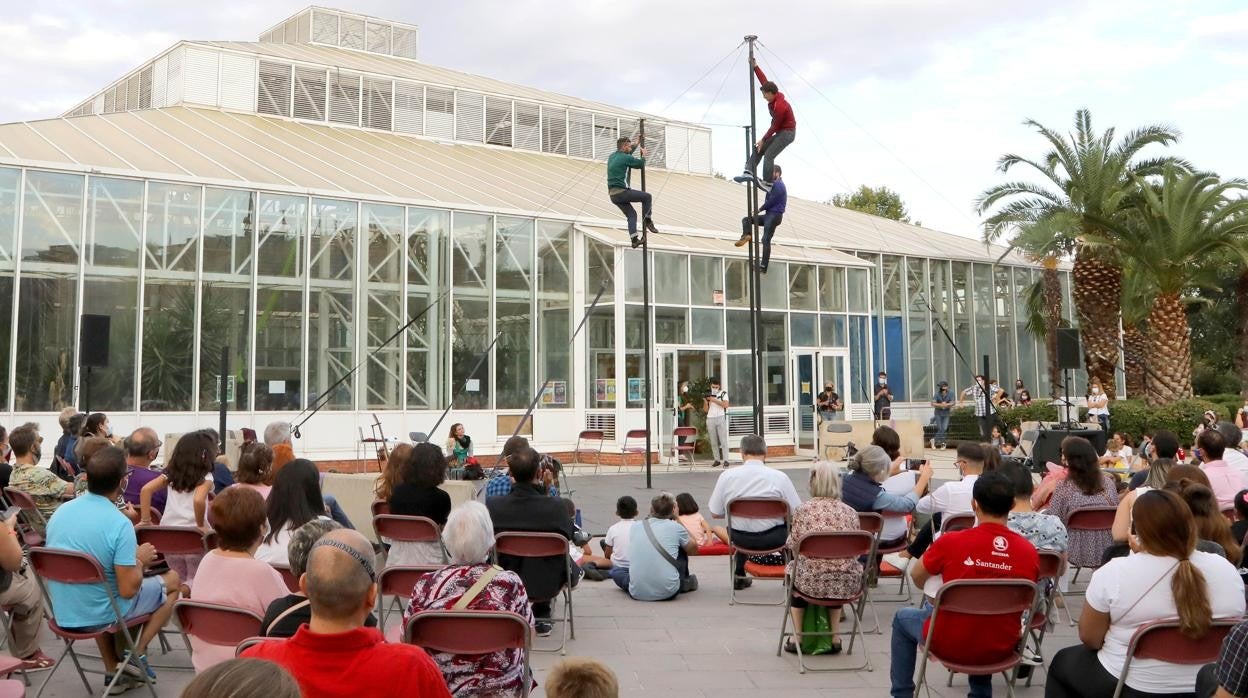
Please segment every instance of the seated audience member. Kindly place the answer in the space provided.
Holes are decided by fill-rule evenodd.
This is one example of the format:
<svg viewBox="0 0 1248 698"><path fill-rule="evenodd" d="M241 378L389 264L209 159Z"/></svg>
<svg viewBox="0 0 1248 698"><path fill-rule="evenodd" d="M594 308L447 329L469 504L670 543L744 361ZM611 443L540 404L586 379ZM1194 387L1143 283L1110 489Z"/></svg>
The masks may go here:
<svg viewBox="0 0 1248 698"><path fill-rule="evenodd" d="M1131 511L1135 500L1140 494L1155 489L1160 489L1164 487L1170 470L1175 464L1171 458L1156 458L1151 461L1145 470L1139 471L1133 475L1128 491L1120 495L1119 503L1112 530L1112 535L1115 545L1121 544L1125 546L1129 533L1131 518Z"/></svg>
<svg viewBox="0 0 1248 698"><path fill-rule="evenodd" d="M891 470L893 474L901 470L901 467L905 460L901 452L901 442L899 433L891 427L884 425L876 428L873 432L871 444L882 448L888 456L892 465Z"/></svg>
<svg viewBox="0 0 1248 698"><path fill-rule="evenodd" d="M1232 539L1238 541L1244 541L1248 536L1248 488L1236 494L1234 504L1237 516L1236 521L1231 524L1231 531Z"/></svg>
<svg viewBox="0 0 1248 698"><path fill-rule="evenodd" d="M618 680L613 672L603 664L590 658L576 657L561 660L552 667L546 679L545 691L547 698L618 698L619 694Z"/></svg>
<svg viewBox="0 0 1248 698"><path fill-rule="evenodd" d="M1195 695L1199 698L1244 698L1248 696L1248 619L1236 625L1224 639L1218 660L1215 664L1206 665L1198 672Z"/></svg>
<svg viewBox="0 0 1248 698"><path fill-rule="evenodd" d="M293 448L290 423L278 421L268 424L263 433L264 444L274 451L274 458L270 474L270 480L267 484L274 484L277 476L286 465L295 460Z"/></svg>
<svg viewBox="0 0 1248 698"><path fill-rule="evenodd" d="M1015 502L1013 488L1007 475L995 472L977 477L974 483L972 506L978 522L973 528L948 533L937 538L909 572L916 586L924 587L930 578L940 577L943 583L968 579L1020 579L1035 582L1038 577L1038 554L1031 543L1007 527L1008 515ZM1001 661L1015 651L1021 635L1019 616L962 616L942 611L932 652L952 661L979 664ZM920 639L927 637L932 607L925 599L921 608L903 607L897 611L892 624L891 655L891 695L896 698L913 696L915 691L916 652ZM971 696L992 696L991 675L968 676Z"/></svg>
<svg viewBox="0 0 1248 698"><path fill-rule="evenodd" d="M394 491L403 482L403 469L412 452L413 444L399 443L391 450L385 466L379 474L374 487L374 499L388 504Z"/></svg>
<svg viewBox="0 0 1248 698"><path fill-rule="evenodd" d="M1092 506L1118 506L1118 495L1112 477L1100 470L1095 449L1089 441L1080 437L1067 437L1062 441L1061 448L1062 460L1068 475L1056 486L1046 511L1065 522L1072 512L1080 508ZM1069 532L1068 562L1072 566L1095 568L1101 564L1104 553L1113 544L1111 531L1099 530L1074 530Z"/></svg>
<svg viewBox="0 0 1248 698"><path fill-rule="evenodd" d="M1243 479L1248 480L1248 456L1241 450L1243 445L1243 432L1239 426L1230 421L1219 421L1215 427L1223 436L1226 444L1223 459L1232 469L1238 471Z"/></svg>
<svg viewBox="0 0 1248 698"><path fill-rule="evenodd" d="M8 613L8 652L22 660L21 670L27 673L51 668L55 662L40 649L39 634L44 618L44 607L40 588L33 570L26 566L22 546L16 530L17 521L15 516L0 523L0 604Z"/></svg>
<svg viewBox="0 0 1248 698"><path fill-rule="evenodd" d="M1178 617L1183 636L1197 639L1207 632L1214 618L1241 617L1245 609L1244 586L1234 566L1221 557L1196 550L1197 530L1190 510L1174 492L1153 490L1139 496L1134 506L1134 534L1131 539L1132 555L1111 560L1092 574L1079 624L1079 637L1083 644L1064 648L1054 656L1048 675L1045 695L1050 698L1081 697L1091 698L1112 695L1126 659L1127 646L1136 630L1147 622ZM1132 695L1192 696L1199 667L1147 659L1133 660L1126 684Z"/></svg>
<svg viewBox="0 0 1248 698"><path fill-rule="evenodd" d="M793 588L808 596L822 598L843 598L855 595L861 588L863 566L858 560L811 560L798 554L798 544L802 537L810 533L860 531L858 513L841 499L842 479L834 464L824 461L815 464L810 471L809 487L811 498L799 506L793 516L787 546L796 559L789 563L789 573L793 575ZM792 599L791 616L799 642L807 602L795 594ZM841 614L841 607L828 608L831 633L837 633ZM833 638L830 654L838 654L841 650L840 638ZM787 639L784 648L788 652L797 653L795 639Z"/></svg>
<svg viewBox="0 0 1248 698"><path fill-rule="evenodd" d="M638 504L632 496L622 496L617 501L615 512L619 520L609 527L601 544L604 554L610 559L612 563L609 573L610 578L615 581L617 576L625 575L629 566L628 552L632 528L638 514Z"/></svg>
<svg viewBox="0 0 1248 698"><path fill-rule="evenodd" d="M273 487L268 483L273 461L273 452L271 448L259 442L251 442L241 445L237 471L235 475L236 484L241 487L252 489L257 492L266 500Z"/></svg>
<svg viewBox="0 0 1248 698"><path fill-rule="evenodd" d="M96 412L88 415L84 421L75 444L75 455L77 463L82 464L83 459L82 446L84 440L93 437L107 438L112 443L113 437L111 425L106 414L101 412Z"/></svg>
<svg viewBox="0 0 1248 698"><path fill-rule="evenodd" d="M945 483L919 500L915 507L915 513L931 515L932 519L928 524L920 528L907 550L900 553L886 555L882 558L891 565L904 571L912 560L922 556L938 535L943 519L951 515L972 513L972 495L974 484L985 470L985 449L979 444L964 441L957 444L955 464L961 477L957 480Z"/></svg>
<svg viewBox="0 0 1248 698"><path fill-rule="evenodd" d="M1023 466L1015 462L1003 464L999 471L1009 479L1014 493L1015 501L1007 520L1007 527L1027 539L1038 550L1046 550L1061 553L1066 551L1068 546L1068 534L1063 521L1057 517L1047 513L1034 511L1031 506L1030 498L1034 488L1034 483L1030 472Z"/></svg>
<svg viewBox="0 0 1248 698"><path fill-rule="evenodd" d="M516 613L533 625L533 620L524 586L518 576L489 563L490 551L494 543L494 531L488 510L479 502L467 502L452 512L443 531L443 540L451 558L448 566L420 577L414 587L404 615L404 628L411 617L426 611L462 610L499 611ZM526 680L522 650L508 649L482 655L458 655L436 651L432 656L439 667L452 695L462 697L486 695L519 695Z"/></svg>
<svg viewBox="0 0 1248 698"><path fill-rule="evenodd" d="M690 493L685 492L676 495L678 521L684 525L690 536L698 545L699 549L714 545L719 542L728 543L728 536L726 527L711 527L700 513L699 508L696 501Z"/></svg>
<svg viewBox="0 0 1248 698"><path fill-rule="evenodd" d="M802 504L792 482L784 472L766 466L767 447L763 437L756 435L747 435L741 439L742 466L729 469L719 475L707 507L714 519L725 518L729 503L737 499L757 497L783 499L792 513ZM770 519L738 519L729 530L730 541L749 549L781 548L788 539L788 526L783 518ZM746 554L734 554L734 589L744 589L753 583L745 574Z"/></svg>
<svg viewBox="0 0 1248 698"><path fill-rule="evenodd" d="M78 436L88 415L84 413L77 413L68 420L68 426L70 433L65 443L65 449L62 456L67 462L73 465L81 467L75 454ZM64 477L70 477L67 472Z"/></svg>
<svg viewBox="0 0 1248 698"><path fill-rule="evenodd" d="M909 470L889 477L890 460L881 447L872 445L864 448L848 458L847 463L848 471L842 484L842 497L845 504L860 512L879 512L884 516L885 530L881 534L880 547L896 546L908 533L904 515L914 511L921 496L925 493L933 475L932 467L926 462L920 467L917 481ZM905 492L900 494L892 492L886 484L910 482L914 484Z"/></svg>
<svg viewBox="0 0 1248 698"><path fill-rule="evenodd" d="M263 617L261 635L269 637L285 638L293 636L300 626L311 621L311 606L302 589L276 599L270 603ZM341 525L329 518L317 518L305 524L292 533L288 547L289 570L296 580L303 576L311 547L329 531L342 529ZM364 627L378 627L377 617L371 613L365 618Z"/></svg>
<svg viewBox="0 0 1248 698"><path fill-rule="evenodd" d="M182 692L180 698L301 698L299 685L287 671L275 663L256 659L237 658L217 664L206 671L198 673Z"/></svg>
<svg viewBox="0 0 1248 698"><path fill-rule="evenodd" d="M571 540L574 534L572 523L560 498L548 496L547 487L539 480L540 456L531 448L525 447L509 456L510 471L515 484L508 495L489 497L486 502L496 533L513 531L524 532L556 532ZM537 619L536 629L538 636L547 636L552 632L551 603L565 583L575 584L579 579L568 580L567 554L561 556L545 558L528 558L505 555L499 555L499 564L505 569L516 573L523 581Z"/></svg>
<svg viewBox="0 0 1248 698"><path fill-rule="evenodd" d="M90 631L112 625L117 620L108 596L110 592L118 599L124 618L130 619L151 614L151 621L145 624L136 641L139 656L131 658L128 653L120 661L124 675L118 679L118 685L131 687L142 683L144 674L154 680L155 673L147 662L146 650L150 642L169 620L173 604L179 598L180 582L177 574L171 571L159 576L144 577L144 571L156 560L156 551L150 543L138 546L132 523L116 508L115 501L121 494L126 471L125 456L121 448L109 447L95 454L86 467L87 493L63 505L48 524L47 547L85 553L95 558L104 570L106 585L68 585L48 580L47 586L55 619L65 629ZM117 639L107 635L96 640L105 669L105 683L111 681L118 670Z"/></svg>
<svg viewBox="0 0 1248 698"><path fill-rule="evenodd" d="M1097 460L1102 467L1119 468L1128 468L1135 453L1130 444L1130 437L1123 432L1114 432L1108 441L1106 452Z"/></svg>
<svg viewBox="0 0 1248 698"><path fill-rule="evenodd" d="M487 481L485 491L486 497L500 497L509 494L517 480L510 471L510 462L513 455L530 447L527 439L520 436L513 436L506 441L502 450L501 459L501 466L495 474ZM539 456L539 471L537 477L546 492L553 497L558 497L558 492L553 471L541 467L541 461Z"/></svg>
<svg viewBox="0 0 1248 698"><path fill-rule="evenodd" d="M1159 461L1165 469L1179 462L1178 454L1179 450L1178 438L1172 432L1164 431L1158 431L1151 439L1149 447L1149 466L1132 474L1128 489L1134 489L1143 484L1148 480L1153 488L1160 488L1164 481L1164 471L1159 475L1149 474Z"/></svg>
<svg viewBox="0 0 1248 698"><path fill-rule="evenodd" d="M54 448L54 460L60 458L65 458L66 454L67 446L77 434L77 431L81 429L81 421L75 424L71 423L78 414L76 408L71 406L63 409L58 416L58 423L62 430L62 432Z"/></svg>
<svg viewBox="0 0 1248 698"><path fill-rule="evenodd" d="M1001 447L988 443L981 442L980 446L983 451L983 467L982 472L991 472L999 469L1001 462Z"/></svg>
<svg viewBox="0 0 1248 698"><path fill-rule="evenodd" d="M435 445L426 442L415 444L401 470L401 482L393 489L389 502L391 514L397 515L427 517L439 526L444 526L451 511L451 502L449 494L438 486L445 480L446 462L441 450ZM428 542L403 542L393 541L388 553L386 565L410 565L443 564L445 560L441 544L436 541Z"/></svg>
<svg viewBox="0 0 1248 698"><path fill-rule="evenodd" d="M1198 541L1197 550L1223 555L1232 564L1238 567L1241 561L1241 539L1237 540L1232 535L1229 520L1218 510L1212 491L1198 473L1198 469L1193 466L1178 466L1170 471L1167 484L1163 489L1177 493L1188 506L1192 513L1196 528Z"/></svg>
<svg viewBox="0 0 1248 698"><path fill-rule="evenodd" d="M230 470L228 457L225 452L225 444L216 429L207 428L202 431L208 434L217 449L217 455L213 460L211 477L213 484L212 495L218 494L226 488L235 484L234 474Z"/></svg>
<svg viewBox="0 0 1248 698"><path fill-rule="evenodd" d="M257 491L244 487L234 487L224 491L212 501L212 517L218 544L217 548L205 555L198 568L192 587L192 600L217 604L246 610L262 617L273 600L286 596L288 589L280 574L268 563L254 559L253 555L263 536L266 523L264 500ZM234 647L210 644L191 636L192 662L197 672L234 657Z"/></svg>
<svg viewBox="0 0 1248 698"><path fill-rule="evenodd" d="M147 427L140 427L124 439L122 446L126 453L127 478L124 496L126 502L136 507L141 505L141 490L146 484L159 476L160 472L151 467L159 455L162 443L155 431ZM154 509L163 513L166 506L167 494L164 489L154 494L151 505Z"/></svg>
<svg viewBox="0 0 1248 698"><path fill-rule="evenodd" d="M319 483L319 472L311 462L303 459L297 459L287 465L278 476L266 502L268 521L268 532L255 554L255 558L269 563L288 564L287 549L292 532L315 518L330 518L326 513Z"/></svg>
<svg viewBox="0 0 1248 698"><path fill-rule="evenodd" d="M329 532L312 547L301 584L311 604L312 618L289 639L262 642L247 649L242 656L274 661L291 673L299 684L304 696L323 698L406 698L414 696L442 698L450 695L438 667L421 648L407 644L385 642L379 630L364 627L364 621L375 606L378 592L375 557L371 543L358 531L343 529Z"/></svg>
<svg viewBox="0 0 1248 698"><path fill-rule="evenodd" d="M76 483L62 481L49 470L38 466L40 442L39 433L34 429L23 426L14 429L9 435L9 444L15 460L9 479L9 486L22 491L31 496L40 512L47 520L66 499L75 496ZM37 529L43 529L37 522L31 521Z"/></svg>
<svg viewBox="0 0 1248 698"><path fill-rule="evenodd" d="M1211 429L1202 432L1197 441L1202 463L1201 468L1208 478L1219 510L1232 509L1235 494L1248 487L1248 483L1238 470L1230 466L1224 459L1224 454L1227 449L1225 439L1219 431Z"/></svg>
<svg viewBox="0 0 1248 698"><path fill-rule="evenodd" d="M689 575L688 556L697 554L697 545L683 525L676 520L676 505L674 497L666 492L652 499L650 516L633 525L629 538L629 566L621 575L611 575L614 582L634 599L641 601L662 601L674 599L680 594Z"/></svg>
<svg viewBox="0 0 1248 698"><path fill-rule="evenodd" d="M167 465L159 475L144 485L140 492L140 523L146 525L152 522L152 503L155 493L167 490L166 505L159 523L164 526L193 527L207 534L210 530L207 515L207 503L213 488L212 471L216 453L216 439L205 430L182 435L174 446ZM184 582L191 586L203 554L166 554L165 560ZM85 445L80 441L79 449L81 458Z"/></svg>
<svg viewBox="0 0 1248 698"><path fill-rule="evenodd" d="M577 509L575 504L572 500L564 498L563 501L567 515L572 522L574 534L569 543L569 554L572 561L580 570L583 576L594 581L603 581L609 578L609 571L612 564L609 556L600 556L594 555L589 545L592 535L582 529L576 522Z"/></svg>

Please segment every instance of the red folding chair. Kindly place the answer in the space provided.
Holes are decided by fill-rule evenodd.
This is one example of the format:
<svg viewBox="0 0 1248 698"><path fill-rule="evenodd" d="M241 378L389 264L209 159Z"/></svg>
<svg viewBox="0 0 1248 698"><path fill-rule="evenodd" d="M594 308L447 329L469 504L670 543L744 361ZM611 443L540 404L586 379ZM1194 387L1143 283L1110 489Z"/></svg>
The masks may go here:
<svg viewBox="0 0 1248 698"><path fill-rule="evenodd" d="M404 632L404 642L419 646L429 651L458 655L477 656L508 649L519 649L523 659L523 686L520 695L528 697L532 683L532 672L530 664L531 630L526 620L517 614L509 612L463 610L459 611L425 611L414 615L409 619Z"/></svg>
<svg viewBox="0 0 1248 698"><path fill-rule="evenodd" d="M868 585L866 603L871 609L875 626L870 630L863 630L867 634L882 634L882 627L875 604L877 600L881 602L909 602L911 594L911 586L905 570L898 570L893 574L889 575L878 569L878 561L886 554L898 552L906 549L908 544L903 536L900 542L888 547L881 547L881 538L885 517L879 512L858 512L859 528L873 536L873 546L867 567ZM897 594L880 598L871 587L882 576L895 576L900 580Z"/></svg>
<svg viewBox="0 0 1248 698"><path fill-rule="evenodd" d="M780 553L786 562L790 559L785 544L769 549L752 549L743 547L732 540L733 519L770 519L783 518L786 528L791 525L791 514L787 500L776 498L751 498L739 498L729 502L726 508L727 526L729 533L729 545L730 605L738 603L745 605L781 605L786 602L782 599L776 602L738 601L736 595L735 555L755 556ZM783 583L783 577L777 577L776 581ZM747 572L746 579L750 576Z"/></svg>
<svg viewBox="0 0 1248 698"><path fill-rule="evenodd" d="M596 474L601 466L601 457L605 442L605 432L601 430L584 430L579 433L573 454L572 465L586 464L581 457L592 455ZM597 446L590 448L582 448L583 443L589 446Z"/></svg>
<svg viewBox="0 0 1248 698"><path fill-rule="evenodd" d="M1223 641L1232 629L1244 619L1240 618L1215 618L1211 627L1202 637L1193 640L1180 632L1178 618L1159 620L1143 624L1134 632L1127 648L1126 660L1119 676L1113 698L1119 698L1124 688L1133 659L1150 659L1185 665L1201 665L1213 663L1218 660Z"/></svg>
<svg viewBox="0 0 1248 698"><path fill-rule="evenodd" d="M26 694L26 684L21 680L6 679L0 680L0 698L24 698ZM22 660L16 658L9 655L0 655L0 676L7 677L21 670Z"/></svg>
<svg viewBox="0 0 1248 698"><path fill-rule="evenodd" d="M390 514L390 507L387 501L378 499L373 501L371 505L371 513L374 517L385 514Z"/></svg>
<svg viewBox="0 0 1248 698"><path fill-rule="evenodd" d="M241 642L251 637L260 635L262 631L262 618L251 611L225 605L189 600L178 600L174 606L174 613L184 634L211 645L235 647Z"/></svg>
<svg viewBox="0 0 1248 698"><path fill-rule="evenodd" d="M629 463L629 454L637 454L641 457L638 464L639 468L644 468L647 456L646 451L646 445L648 433L646 429L637 429L627 431L624 443L622 447L622 456L621 467L628 467Z"/></svg>
<svg viewBox="0 0 1248 698"><path fill-rule="evenodd" d="M872 670L866 647L862 624L868 579L868 565L864 565L857 592L848 596L836 598L817 597L806 594L796 587L795 579L799 570L805 565L815 561L831 561L856 560L871 553L875 542L874 535L865 531L811 532L801 537L795 544L793 573L785 576L786 597L777 656L780 656L786 638L800 633L804 636L834 636L834 633L801 633L801 628L795 627L791 633L787 630L791 617L792 602L794 597L802 599L810 606L839 607L850 609L853 616L853 625L846 654L852 654L856 637L862 641L863 663L853 667L810 668L805 664L800 641L796 642L800 673L813 672Z"/></svg>
<svg viewBox="0 0 1248 698"><path fill-rule="evenodd" d="M1002 616L1014 614L1021 616L1033 608L1037 592L1036 583L1019 579L989 579L985 580L956 580L943 584L937 592L932 614L928 622L928 632L922 643L923 651L916 677L915 698L919 696L926 679L925 673L929 658L945 666L950 672L971 675L989 675L1001 673L1006 681L1008 696L1014 696L1012 671L1021 659L1020 644L1015 646L1009 655L995 662L976 664L963 663L940 657L931 651L932 641L938 632L941 612L978 616ZM1022 636L1021 623L1015 626L1020 628L1020 641ZM1011 622L1004 619L995 622Z"/></svg>
<svg viewBox="0 0 1248 698"><path fill-rule="evenodd" d="M687 460L690 470L694 465L694 453L696 449L697 428L689 426L675 428L672 435L674 447L674 452L676 456L676 465L679 465L683 455L687 456ZM684 442L685 438L692 439L690 442Z"/></svg>
<svg viewBox="0 0 1248 698"><path fill-rule="evenodd" d="M1077 531L1093 532L1098 531L1105 531L1112 532L1113 522L1117 512L1117 506L1090 506L1078 508L1070 512L1066 518L1065 525L1069 535ZM1075 569L1075 573L1070 583L1073 588L1082 569L1095 569L1101 566L1099 554L1095 564L1085 565L1080 565L1068 560L1069 565ZM1072 626L1075 620L1071 618Z"/></svg>
<svg viewBox="0 0 1248 698"><path fill-rule="evenodd" d="M391 607L398 605L402 611L401 599L410 597L413 588L418 580L426 574L441 569L442 565L414 565L412 566L390 566L384 567L378 577L377 617L380 631L385 635L385 627L386 617ZM385 605L383 599L388 596L393 597L389 608Z"/></svg>
<svg viewBox="0 0 1248 698"><path fill-rule="evenodd" d="M575 632L571 584L573 577L573 564L569 555L569 541L562 534L550 532L503 532L496 534L494 551L496 563L498 557L504 555L526 558L551 558L560 557L565 561L567 570L565 581L551 598L536 598L530 595L530 603L553 602L563 596L562 615L559 619L552 616L551 621L561 624L561 639L557 651L566 656L566 646L568 639L575 639ZM556 649L534 649L533 651L556 651Z"/></svg>
<svg viewBox="0 0 1248 698"><path fill-rule="evenodd" d="M1043 668L1045 664L1042 649L1042 644L1055 610L1053 598L1061 593L1057 583L1066 566L1065 554L1050 550L1038 549L1039 569L1036 604L1031 613L1024 639L1024 648L1030 647L1031 651L1040 661L1039 666ZM1026 678L1026 686L1030 687L1034 672ZM1017 669L1014 676L1017 678Z"/></svg>
<svg viewBox="0 0 1248 698"><path fill-rule="evenodd" d="M940 530L941 534L965 530L975 527L976 519L974 513L960 513L943 516Z"/></svg>
<svg viewBox="0 0 1248 698"><path fill-rule="evenodd" d="M271 641L275 642L282 641L282 639L256 636L247 638L240 642L235 649L235 657L239 657L249 648L256 645Z"/></svg>
<svg viewBox="0 0 1248 698"><path fill-rule="evenodd" d="M19 489L11 487L4 487L4 496L10 504L21 509L19 517L19 531L24 547L42 546L45 541L44 535L40 531L46 531L47 520L38 508L33 498L27 493Z"/></svg>
<svg viewBox="0 0 1248 698"><path fill-rule="evenodd" d="M139 525L134 528L138 544L151 543L158 553L165 555L204 555L215 547L215 536L203 533L200 529L190 526Z"/></svg>
<svg viewBox="0 0 1248 698"><path fill-rule="evenodd" d="M50 581L68 585L98 585L104 588L108 596L115 620L113 624L99 630L85 631L62 628L49 612L47 620L50 630L64 642L65 646L41 685L38 694L42 694L66 655L70 656L88 693L93 693L72 643L82 640L92 640L110 634L115 634L123 639L124 648L132 652L133 657L138 655L135 639L130 630L149 621L150 615L143 615L127 620L121 610L116 593L108 584L102 567L96 559L85 553L41 547L34 547L29 550L29 561L43 592L47 608L52 609L52 598L45 583ZM124 672L117 671L112 680L105 688L104 695L108 694ZM157 698L153 681L143 678L153 698Z"/></svg>
<svg viewBox="0 0 1248 698"><path fill-rule="evenodd" d="M288 564L274 563L269 564L280 574L288 589L292 593L300 593L299 579L293 573L292 569Z"/></svg>
<svg viewBox="0 0 1248 698"><path fill-rule="evenodd" d="M62 456L55 456L56 460L64 470L67 473L72 477L77 477L80 471L77 467Z"/></svg>

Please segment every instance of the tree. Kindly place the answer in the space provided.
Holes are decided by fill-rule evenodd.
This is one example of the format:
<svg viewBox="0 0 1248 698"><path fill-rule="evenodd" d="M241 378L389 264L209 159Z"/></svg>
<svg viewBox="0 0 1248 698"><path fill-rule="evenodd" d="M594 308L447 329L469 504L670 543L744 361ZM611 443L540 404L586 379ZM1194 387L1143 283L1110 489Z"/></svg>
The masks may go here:
<svg viewBox="0 0 1248 698"><path fill-rule="evenodd" d="M1114 232L1095 245L1112 248L1118 258L1126 261L1151 284L1156 294L1147 314L1149 382L1145 400L1155 406L1192 396L1192 356L1188 322L1183 294L1192 287L1211 283L1216 277L1215 267L1231 257L1241 264L1248 262L1248 200L1238 195L1248 189L1248 182L1237 180L1220 181L1214 174L1188 172L1166 165L1160 182L1154 185L1136 177L1139 195L1132 198L1131 216L1099 222Z"/></svg>
<svg viewBox="0 0 1248 698"><path fill-rule="evenodd" d="M1099 380L1109 396L1113 397L1121 311L1122 271L1115 247L1104 245L1113 233L1107 226L1120 222L1131 208L1129 197L1135 188L1135 178L1159 174L1166 164L1190 170L1188 163L1171 157L1136 159L1141 150L1151 145L1167 146L1179 139L1178 130L1154 124L1130 132L1115 143L1113 127L1098 135L1093 129L1089 111L1080 109L1075 116L1075 132L1065 136L1030 119L1025 122L1045 139L1050 150L1036 160L1009 153L1001 157L997 168L1004 174L1020 164L1041 175L1047 182L1012 181L990 187L975 202L981 214L993 211L984 224L984 240L990 243L1017 233L1021 224L1045 222L1049 229L1074 242L1074 265L1072 271L1072 291L1090 381Z"/></svg>
<svg viewBox="0 0 1248 698"><path fill-rule="evenodd" d="M835 194L830 201L832 205L886 218L906 223L912 222L908 211L900 195L885 186L875 188L862 185L851 194Z"/></svg>
<svg viewBox="0 0 1248 698"><path fill-rule="evenodd" d="M1051 397L1056 398L1063 381L1062 373L1057 364L1057 329L1066 326L1063 311L1062 291L1058 269L1062 257L1068 256L1076 241L1064 232L1070 229L1070 223L1062 216L1053 216L1040 221L1021 223L1017 229L1017 233L1011 242L1011 248L1021 251L1025 256L1040 263L1042 269L1040 279L1024 291L1028 316L1027 329L1036 337L1044 340L1049 373Z"/></svg>

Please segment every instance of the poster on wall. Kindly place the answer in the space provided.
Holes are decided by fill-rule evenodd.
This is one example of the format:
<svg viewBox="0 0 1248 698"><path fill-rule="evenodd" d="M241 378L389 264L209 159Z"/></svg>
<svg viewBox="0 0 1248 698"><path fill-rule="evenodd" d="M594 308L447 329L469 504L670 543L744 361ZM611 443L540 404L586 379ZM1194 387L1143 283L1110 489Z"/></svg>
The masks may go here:
<svg viewBox="0 0 1248 698"><path fill-rule="evenodd" d="M542 405L567 405L567 386L566 381L548 381L543 391L541 402Z"/></svg>
<svg viewBox="0 0 1248 698"><path fill-rule="evenodd" d="M642 400L642 379L639 377L631 377L627 379L627 398L629 402L638 402Z"/></svg>
<svg viewBox="0 0 1248 698"><path fill-rule="evenodd" d="M596 379L595 384L595 400L599 402L615 402L616 398L616 385L615 379Z"/></svg>

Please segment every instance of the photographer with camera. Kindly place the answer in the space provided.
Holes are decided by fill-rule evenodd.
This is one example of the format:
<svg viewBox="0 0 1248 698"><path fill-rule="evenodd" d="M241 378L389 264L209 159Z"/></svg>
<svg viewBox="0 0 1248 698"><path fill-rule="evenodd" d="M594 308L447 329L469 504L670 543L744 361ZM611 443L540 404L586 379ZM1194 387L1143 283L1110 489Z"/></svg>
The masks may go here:
<svg viewBox="0 0 1248 698"><path fill-rule="evenodd" d="M710 390L703 398L703 406L707 415L707 427L713 461L710 467L728 466L728 433L726 411L730 406L728 393L722 389L718 377L711 377L710 382Z"/></svg>

